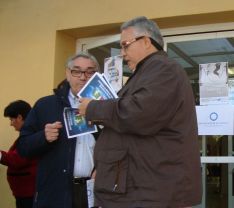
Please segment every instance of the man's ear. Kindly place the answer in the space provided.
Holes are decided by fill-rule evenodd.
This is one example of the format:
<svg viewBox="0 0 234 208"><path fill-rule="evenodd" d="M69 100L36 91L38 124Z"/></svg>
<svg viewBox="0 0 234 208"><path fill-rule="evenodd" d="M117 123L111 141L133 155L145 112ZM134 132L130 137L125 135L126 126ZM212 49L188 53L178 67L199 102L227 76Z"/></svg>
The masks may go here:
<svg viewBox="0 0 234 208"><path fill-rule="evenodd" d="M151 41L149 37L145 37L144 39L146 47L147 48L153 47L152 46L152 45Z"/></svg>
<svg viewBox="0 0 234 208"><path fill-rule="evenodd" d="M70 77L70 72L68 68L66 68L66 78L69 83Z"/></svg>

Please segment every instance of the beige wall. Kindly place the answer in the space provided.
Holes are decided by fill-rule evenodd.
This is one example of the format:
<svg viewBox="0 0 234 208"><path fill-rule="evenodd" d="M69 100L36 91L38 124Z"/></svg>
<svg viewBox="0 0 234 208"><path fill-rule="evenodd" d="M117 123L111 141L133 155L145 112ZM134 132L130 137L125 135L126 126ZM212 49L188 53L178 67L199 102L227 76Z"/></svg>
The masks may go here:
<svg viewBox="0 0 234 208"><path fill-rule="evenodd" d="M0 70L1 74L0 79L0 115L2 115L3 109L10 101L17 99L24 99L28 101L32 104L40 97L51 93L53 88L64 77L64 62L67 57L75 52L75 40L78 38L108 34L118 33L119 24L128 19L140 15L144 15L150 18L157 20L161 28L210 23L234 21L234 0L206 0L179 0L175 1L167 0L162 1L156 0L149 0L145 1L139 0L120 0L116 1L106 0L39 0L0 0ZM14 202L7 184L5 174L5 168L0 165L0 208L9 208L13 207ZM2 116L0 118L0 148L7 149L13 141L17 134L9 125L8 120Z"/></svg>

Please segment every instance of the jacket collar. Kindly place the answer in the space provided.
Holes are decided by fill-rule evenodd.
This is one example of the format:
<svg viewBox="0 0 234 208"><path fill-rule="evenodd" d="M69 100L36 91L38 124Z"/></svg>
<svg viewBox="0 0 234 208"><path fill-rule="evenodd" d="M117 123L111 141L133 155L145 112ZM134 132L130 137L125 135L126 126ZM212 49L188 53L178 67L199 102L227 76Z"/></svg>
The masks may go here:
<svg viewBox="0 0 234 208"><path fill-rule="evenodd" d="M70 106L70 103L68 99L68 95L69 93L70 87L69 83L65 80L59 84L57 88L53 90L55 95L64 103L65 103L66 106Z"/></svg>
<svg viewBox="0 0 234 208"><path fill-rule="evenodd" d="M138 63L134 72L129 78L126 83L126 85L131 78L132 80L132 77L134 77L136 73L140 70L141 66L144 65L145 61L146 62L152 57L156 55L163 56L167 56L167 53L164 51L158 51L154 52L147 56Z"/></svg>

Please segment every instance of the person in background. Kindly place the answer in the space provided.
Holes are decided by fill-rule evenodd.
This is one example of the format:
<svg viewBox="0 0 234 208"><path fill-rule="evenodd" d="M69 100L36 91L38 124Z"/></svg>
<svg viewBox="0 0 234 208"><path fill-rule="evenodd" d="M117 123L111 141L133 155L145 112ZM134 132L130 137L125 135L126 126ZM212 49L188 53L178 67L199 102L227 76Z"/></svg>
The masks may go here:
<svg viewBox="0 0 234 208"><path fill-rule="evenodd" d="M194 206L200 203L202 197L201 174L201 168L199 151L197 123L193 93L188 77L182 67L176 62L168 58L167 54L163 50L163 39L159 29L155 23L145 17L137 17L128 21L121 26L121 54L133 73L124 86L118 93L119 98L110 100L91 100L87 98L81 98L79 108L81 114L85 116L88 123L100 124L104 126L95 147L94 153L96 173L95 184L95 205L104 208L181 208Z"/></svg>
<svg viewBox="0 0 234 208"><path fill-rule="evenodd" d="M69 139L66 132L63 116L64 107L78 108L78 102L77 94L95 72L99 71L99 65L94 56L87 53L79 53L68 59L66 66L66 80L62 81L54 91L54 94L41 98L36 102L24 124L20 136L17 146L19 153L23 156L31 157L35 156L40 158L38 170L36 192L34 203L35 208L88 208L87 198L86 181L90 179L94 168L93 159L93 151L95 143L95 138L93 134L88 134Z"/></svg>
<svg viewBox="0 0 234 208"><path fill-rule="evenodd" d="M32 208L35 190L37 163L37 159L32 159L21 157L18 153L16 147L17 139L13 144L8 151L0 150L0 163L8 167L7 170L7 179L13 194L16 200L16 208ZM5 108L4 112L4 116L10 118L10 125L15 128L16 131L20 131L27 115L30 112L31 108L30 104L22 100L17 100L12 102Z"/></svg>

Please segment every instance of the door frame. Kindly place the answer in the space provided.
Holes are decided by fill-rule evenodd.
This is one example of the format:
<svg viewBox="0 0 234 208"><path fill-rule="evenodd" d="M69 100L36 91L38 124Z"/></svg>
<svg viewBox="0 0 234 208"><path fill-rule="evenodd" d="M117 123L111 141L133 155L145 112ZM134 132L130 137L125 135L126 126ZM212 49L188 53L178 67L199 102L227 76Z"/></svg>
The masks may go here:
<svg viewBox="0 0 234 208"><path fill-rule="evenodd" d="M208 34L212 34L217 37L216 38L220 37L224 37L224 33L227 37L233 37L232 34L234 26L234 22L233 22L228 23L210 24L194 26L181 27L165 29L162 29L161 32L164 38L165 46L168 44L165 44L171 41L176 37L178 42L179 41L183 41L186 36L187 41L188 40L197 40L205 38ZM77 39L76 42L76 51L83 51L103 45L113 42L118 41L120 38L120 34L117 34L113 35L98 36L94 37Z"/></svg>

